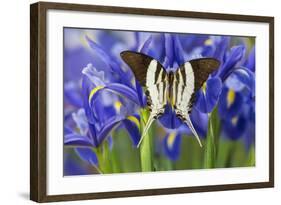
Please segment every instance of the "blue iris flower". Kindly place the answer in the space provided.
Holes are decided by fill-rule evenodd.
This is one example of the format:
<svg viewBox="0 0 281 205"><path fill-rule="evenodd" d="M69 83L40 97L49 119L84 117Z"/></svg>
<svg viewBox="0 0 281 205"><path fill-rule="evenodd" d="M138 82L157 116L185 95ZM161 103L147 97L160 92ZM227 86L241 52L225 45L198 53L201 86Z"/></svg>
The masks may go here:
<svg viewBox="0 0 281 205"><path fill-rule="evenodd" d="M145 99L141 87L134 79L131 70L123 68L121 62L115 60L97 44L89 38L87 36L87 41L91 47L107 65L109 71L105 72L102 70L99 71L91 65L89 65L82 71L84 75L83 80L83 87L82 87L84 99L84 106L88 120L96 133L100 133L101 126L105 125L105 129L109 132L117 125L121 122L124 124L133 140L134 146L138 142L140 137L139 128L139 117L137 113L138 109L145 105ZM96 136L96 147L106 138L108 133L104 132L101 136ZM112 121L112 127L109 122L110 118ZM114 76L106 76L111 74Z"/></svg>
<svg viewBox="0 0 281 205"><path fill-rule="evenodd" d="M181 129L177 129L179 130L177 132L173 131L171 132L167 132L166 136L164 137L163 144L164 152L169 159L174 161L179 159L180 154L181 138Z"/></svg>
<svg viewBox="0 0 281 205"><path fill-rule="evenodd" d="M205 132L199 133L201 137L206 135L208 120L208 116L201 114L211 112L219 101L219 112L222 123L222 128L225 135L234 140L238 139L242 136L244 136L245 145L249 148L254 140L254 130L255 123L254 118L255 114L254 113L255 77L253 72L255 68L255 53L253 47L246 60L245 59L245 45L234 46L228 51L230 44L229 37L216 37L204 38L202 35L197 45L194 41L192 44L195 48L191 49L184 49L190 52L187 56L191 59L201 57L212 57L221 60L221 65L217 72L211 75L201 89L197 93L195 105L191 117L198 131L203 127ZM179 129L175 132L172 132L166 135L164 139L164 150L168 157L172 160L178 159L180 146L178 145L183 129ZM195 109L201 112L200 118L194 119ZM197 122L201 122L199 127ZM242 102L244 106L240 106ZM184 133L188 135L188 131Z"/></svg>
<svg viewBox="0 0 281 205"><path fill-rule="evenodd" d="M224 135L234 140L239 139L242 137L244 138L246 147L248 147L254 142L255 118L255 75L253 71L255 70L254 66L255 58L253 48L245 62L240 65L234 66L231 73L226 77L225 81L219 101L218 108L219 114L222 120L222 126Z"/></svg>
<svg viewBox="0 0 281 205"><path fill-rule="evenodd" d="M205 53L204 57L213 57L220 60L221 64L219 69L214 74L210 75L208 79L201 89L197 93L197 99L195 103L195 107L202 112L209 113L213 110L216 105L223 90L223 85L228 76L232 74L237 67L238 64L242 61L245 54L245 46L243 45L234 46L228 52L227 49L229 46L229 37L217 37L215 41L212 38L208 39L204 49L202 49L202 54ZM212 44L215 47L210 48Z"/></svg>
<svg viewBox="0 0 281 205"><path fill-rule="evenodd" d="M65 127L64 132L64 144L67 145L74 145L74 149L77 155L84 161L88 163L93 166L99 165L98 164L98 162L96 154L92 151L91 147L94 146L94 142L93 142L91 134L89 131L89 125L87 121L84 109L80 108L76 113L72 113L72 119L74 122L75 126L73 127L74 129L68 128L70 127ZM74 164L72 165L70 163L70 166L75 166Z"/></svg>
<svg viewBox="0 0 281 205"><path fill-rule="evenodd" d="M100 145L105 140L112 141L110 135L111 131L116 128L124 126L131 137L133 144L136 145L140 138L139 125L139 117L136 113L138 107L144 105L144 98L141 88L135 88L138 86L133 81L133 76L130 70L123 70L120 66L119 62L115 61L104 49L99 46L87 36L85 37L88 47L92 50L87 50L86 54L93 52L95 57L88 65L84 62L84 68L80 70L82 82L80 86L76 83L69 81L65 77L65 107L70 106L74 108L71 112L65 112L65 119L69 119L65 123L66 128L65 133L64 144L76 147L75 151L81 159L92 165L98 164L97 158L92 148ZM81 59L76 59L74 54L72 57L78 61ZM78 110L76 114L74 110Z"/></svg>
<svg viewBox="0 0 281 205"><path fill-rule="evenodd" d="M205 137L207 132L208 115L218 103L219 116L222 120L223 132L233 140L245 135L245 142L250 145L253 141L255 121L254 115L255 77L255 48L253 48L245 59L246 48L243 44L231 47L231 38L224 36L165 34L138 32L124 32L119 36L107 31L95 32L94 36L87 33L83 35L84 42L83 46L65 53L65 70L72 71L74 67L80 72L66 73L65 82L65 107L69 108L65 114L68 120L66 124L65 139L65 145L80 146L75 150L82 160L94 165L98 163L95 155L91 148L99 146L104 140L111 140L111 133L113 129L125 128L132 140L133 145L137 145L140 138L140 121L139 110L146 106L146 100L142 89L129 68L120 58L120 53L125 50L129 50L141 52L151 56L161 62L167 71L174 71L186 61L202 57L211 57L220 60L221 65L217 72L213 73L198 92L194 108L191 114L191 120L200 137ZM168 105L164 113L159 119L159 124L168 132L163 141L165 154L172 160L178 159L180 152L180 143L182 135L191 135L190 129L177 118L172 108Z"/></svg>
<svg viewBox="0 0 281 205"><path fill-rule="evenodd" d="M182 138L184 135L188 135L188 136L192 135L192 134L190 130L186 125L187 124L182 124L181 126L176 129L165 129L166 133L167 133L164 138L165 139L161 142L163 143L163 148L164 152L169 159L174 161L178 159L180 155L181 151L181 146L180 146ZM196 109L193 109L190 116L193 122L194 127L196 127L196 130L200 137L205 137L207 133L208 118L208 114L200 112Z"/></svg>

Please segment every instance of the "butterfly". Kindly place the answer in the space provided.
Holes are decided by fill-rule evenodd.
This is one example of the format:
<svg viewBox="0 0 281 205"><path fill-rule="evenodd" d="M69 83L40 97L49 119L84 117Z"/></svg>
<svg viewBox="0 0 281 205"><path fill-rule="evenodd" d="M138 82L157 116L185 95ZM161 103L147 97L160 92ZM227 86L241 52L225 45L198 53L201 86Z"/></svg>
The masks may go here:
<svg viewBox="0 0 281 205"><path fill-rule="evenodd" d="M168 103L170 104L176 115L181 121L187 124L187 125L195 136L201 148L202 144L198 135L191 121L189 116L192 110L195 99L196 92L200 89L210 74L218 69L220 65L219 61L213 58L202 58L191 60L186 62L174 71L168 71L155 59L145 54L132 51L124 51L120 53L120 55L124 62L130 67L134 74L136 79L140 84L141 86L145 87L145 94L147 98L147 104L150 114L144 129L140 140L138 146L140 145L143 138L148 131L154 120L158 119L162 115L164 114L165 108Z"/></svg>

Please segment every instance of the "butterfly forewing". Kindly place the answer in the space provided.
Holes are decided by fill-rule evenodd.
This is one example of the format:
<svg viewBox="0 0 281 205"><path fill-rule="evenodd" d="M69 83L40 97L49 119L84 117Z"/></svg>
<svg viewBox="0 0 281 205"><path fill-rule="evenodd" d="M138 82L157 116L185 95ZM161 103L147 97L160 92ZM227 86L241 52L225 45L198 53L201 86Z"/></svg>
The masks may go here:
<svg viewBox="0 0 281 205"><path fill-rule="evenodd" d="M192 67L193 72L195 77L195 92L199 90L202 86L204 82L208 79L208 77L210 74L218 69L220 65L220 62L217 60L213 58L200 58L202 59L197 59L189 61Z"/></svg>
<svg viewBox="0 0 281 205"><path fill-rule="evenodd" d="M218 69L220 63L216 59L210 58L200 58L202 59L197 59L187 62L179 67L179 68L175 73L175 81L173 82L177 87L177 91L181 92L181 94L177 93L178 97L176 97L176 104L177 109L179 109L183 111L183 109L187 109L188 112L191 112L191 109L195 100L195 95L196 93L202 86L206 81L211 73Z"/></svg>
<svg viewBox="0 0 281 205"><path fill-rule="evenodd" d="M148 99L148 104L150 108L158 109L164 106L167 102L166 98L167 74L160 63L156 60L144 54L136 52L129 51L125 51L120 54L122 58L128 65L134 73L135 77L142 86L146 87L146 91L145 93Z"/></svg>
<svg viewBox="0 0 281 205"><path fill-rule="evenodd" d="M171 86L171 90L170 94L171 96L172 102L171 104L177 109L186 109L189 102L192 97L193 94L195 89L195 78L193 70L191 64L187 61L184 65L180 66L174 74L173 81L172 79Z"/></svg>
<svg viewBox="0 0 281 205"><path fill-rule="evenodd" d="M147 83L152 84L156 84L157 81L158 83L162 77L163 79L165 75L165 71L160 63L156 60L149 56L142 53L130 51L124 51L120 53L121 57L131 69L133 72L135 77L142 86L147 86L146 82ZM149 76L149 81L147 81L147 76ZM159 81L158 77L160 77Z"/></svg>
<svg viewBox="0 0 281 205"><path fill-rule="evenodd" d="M211 58L201 58L203 59L198 59L187 62L181 66L179 68L174 74L172 85L172 90L176 90L170 94L172 94L171 98L175 99L174 107L176 114L182 121L186 123L192 132L196 137L201 147L202 145L198 135L192 124L191 119L190 121L189 115L192 109L193 104L195 100L195 95L197 91L201 88L204 83L208 78L209 75L216 70L219 66L219 61Z"/></svg>

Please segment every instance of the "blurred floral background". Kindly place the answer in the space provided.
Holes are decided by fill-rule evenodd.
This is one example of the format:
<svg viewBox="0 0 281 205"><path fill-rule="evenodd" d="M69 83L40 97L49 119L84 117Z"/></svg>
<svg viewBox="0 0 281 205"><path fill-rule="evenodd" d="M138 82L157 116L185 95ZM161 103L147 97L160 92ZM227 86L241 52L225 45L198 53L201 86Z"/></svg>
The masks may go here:
<svg viewBox="0 0 281 205"><path fill-rule="evenodd" d="M251 37L220 36L214 35L141 32L64 28L64 145L64 176L75 175L157 171L255 166L255 39ZM217 72L213 73L196 95L196 101L191 114L191 119L203 143L202 149L189 129L176 117L170 106L167 106L164 115L154 122L139 148L137 146L149 113L146 107L146 100L143 90L135 79L133 73L120 57L120 52L125 50L138 51L151 56L161 62L164 67L175 69L188 60L204 57L213 57L222 62Z"/></svg>

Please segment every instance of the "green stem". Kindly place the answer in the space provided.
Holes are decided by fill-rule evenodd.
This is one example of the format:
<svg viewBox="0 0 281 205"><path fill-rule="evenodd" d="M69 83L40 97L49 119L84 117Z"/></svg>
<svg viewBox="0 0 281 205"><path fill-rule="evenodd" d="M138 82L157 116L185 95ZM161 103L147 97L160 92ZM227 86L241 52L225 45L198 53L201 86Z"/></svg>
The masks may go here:
<svg viewBox="0 0 281 205"><path fill-rule="evenodd" d="M248 156L249 154L246 166L255 166L255 147L252 145L249 151Z"/></svg>
<svg viewBox="0 0 281 205"><path fill-rule="evenodd" d="M209 116L208 127L208 131L207 135L205 153L204 164L204 168L214 168L216 165L217 149L219 137L220 127L220 122L218 118L217 109L216 107L211 114Z"/></svg>
<svg viewBox="0 0 281 205"><path fill-rule="evenodd" d="M141 164L141 168L143 172L153 171L153 162L152 158L153 154L153 140L151 135L151 131L148 131L146 135L144 137L140 145L140 154ZM146 124L149 116L149 112L148 111L143 109L142 111L141 109L141 121L140 126L142 131L143 131Z"/></svg>
<svg viewBox="0 0 281 205"><path fill-rule="evenodd" d="M96 148L93 148L93 150L96 154L98 159L99 167L98 167L100 172L105 174L106 173L112 173L112 167L110 161L110 159L109 146L107 142L103 142L101 145Z"/></svg>

